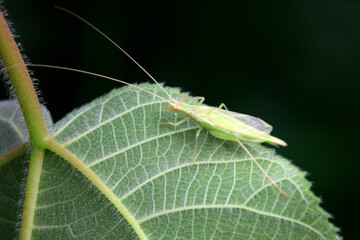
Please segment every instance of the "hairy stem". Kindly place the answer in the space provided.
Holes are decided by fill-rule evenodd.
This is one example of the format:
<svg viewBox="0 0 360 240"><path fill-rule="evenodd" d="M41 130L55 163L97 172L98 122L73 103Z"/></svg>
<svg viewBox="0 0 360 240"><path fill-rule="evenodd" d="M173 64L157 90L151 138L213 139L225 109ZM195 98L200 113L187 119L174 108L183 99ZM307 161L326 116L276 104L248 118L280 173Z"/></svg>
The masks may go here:
<svg viewBox="0 0 360 240"><path fill-rule="evenodd" d="M33 225L34 221L35 211L37 200L39 188L41 174L44 157L45 150L40 147L34 147L32 150L28 176L27 181L25 199L23 212L22 219L20 237L21 240L30 240L31 238Z"/></svg>
<svg viewBox="0 0 360 240"><path fill-rule="evenodd" d="M27 179L26 191L24 205L20 235L20 239L25 240L31 239L33 225L39 186L44 156L44 150L43 145L48 133L37 95L21 54L1 11L0 14L0 57L3 63L20 106L28 129L32 148L32 152L30 162L29 173ZM14 150L13 154L17 154L19 150L23 150L22 148ZM4 161L9 161L6 157Z"/></svg>
<svg viewBox="0 0 360 240"><path fill-rule="evenodd" d="M30 77L21 54L1 11L0 13L0 57L2 60L13 87L23 113L24 118L28 128L31 141L33 145L42 145L42 143L48 134L43 116L41 111L40 104Z"/></svg>

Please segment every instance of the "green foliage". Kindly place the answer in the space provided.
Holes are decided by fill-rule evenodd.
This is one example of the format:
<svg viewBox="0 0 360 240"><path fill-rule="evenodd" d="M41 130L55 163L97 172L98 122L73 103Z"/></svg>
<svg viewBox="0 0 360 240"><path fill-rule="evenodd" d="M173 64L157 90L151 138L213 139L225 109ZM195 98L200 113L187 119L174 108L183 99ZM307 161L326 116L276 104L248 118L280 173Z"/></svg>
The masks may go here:
<svg viewBox="0 0 360 240"><path fill-rule="evenodd" d="M277 191L238 145L233 142L220 140L203 131L199 138L196 164L190 168L198 125L191 120L178 127L158 124L159 121L179 122L184 116L167 111L167 104L153 96L129 87L125 87L113 91L74 111L52 126L47 114L48 128L55 140L59 142L94 173L104 185L102 190L65 159L50 151L46 151L40 182L32 233L33 239L233 239L339 239L336 228L328 221L329 215L319 207L320 200L309 191L310 183L304 179L304 174L272 150L255 143L244 143L271 177L292 197L288 198ZM29 154L24 152L5 162L1 157L27 141L26 132L17 108L9 101L3 101L0 106L10 109L6 114L0 110L0 154L0 205L5 207L0 208L0 239L11 239L18 234L16 227L21 219L22 203L25 190L24 185ZM143 84L139 86L164 96L156 85ZM118 204L103 193L105 188L109 189L123 205ZM182 99L177 89L166 88L175 99ZM123 216L127 210L132 218ZM143 232L145 236L140 237L139 232Z"/></svg>

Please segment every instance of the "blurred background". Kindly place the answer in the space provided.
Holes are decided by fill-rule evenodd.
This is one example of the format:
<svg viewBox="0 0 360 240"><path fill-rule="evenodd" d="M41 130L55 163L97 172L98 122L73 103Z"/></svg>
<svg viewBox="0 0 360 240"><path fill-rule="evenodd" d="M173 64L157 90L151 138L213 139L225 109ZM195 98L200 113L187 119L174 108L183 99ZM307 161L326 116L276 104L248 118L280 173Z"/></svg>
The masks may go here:
<svg viewBox="0 0 360 240"><path fill-rule="evenodd" d="M131 82L149 81L148 77L118 50L96 32L73 17L51 6L57 4L79 14L102 30L127 51L157 79L169 86L177 86L195 96L204 96L208 105L218 106L223 101L230 110L262 118L274 127L273 134L289 143L287 148L279 148L277 152L289 159L297 166L308 173L307 179L313 183L312 191L323 200L322 207L334 217L331 222L341 228L341 235L348 239L358 239L359 182L359 141L356 136L359 132L360 29L360 1L329 0L325 1L251 1L241 2L236 0L230 1L100 1L95 5L90 5L88 1L2 0L2 6L6 9L26 55L31 62L71 67L100 73ZM43 101L51 112L55 122L73 109L82 105L120 85L106 80L69 72L38 68L34 70ZM1 98L7 98L7 89L0 87Z"/></svg>

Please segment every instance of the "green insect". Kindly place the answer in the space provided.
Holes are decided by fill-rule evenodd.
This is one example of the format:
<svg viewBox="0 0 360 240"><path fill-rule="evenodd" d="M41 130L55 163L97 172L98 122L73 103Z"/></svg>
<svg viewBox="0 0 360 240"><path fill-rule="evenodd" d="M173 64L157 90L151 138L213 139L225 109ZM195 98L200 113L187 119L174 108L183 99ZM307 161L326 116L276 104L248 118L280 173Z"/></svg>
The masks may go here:
<svg viewBox="0 0 360 240"><path fill-rule="evenodd" d="M217 138L225 140L237 142L253 161L270 182L285 196L290 197L290 195L283 191L275 181L269 176L242 142L242 141L249 142L266 143L277 146L287 146L287 144L282 140L272 136L270 134L272 127L261 119L244 114L229 111L223 102L218 108L205 105L203 103L205 99L204 97L196 97L192 99L197 100L197 105L192 105L173 99L170 95L146 70L125 51L106 35L94 26L79 16L67 10L60 7L55 7L76 17L97 31L111 42L127 56L155 82L165 93L170 99L170 101L151 92L134 85L121 80L116 79L102 75L85 71L69 68L45 65L33 64L29 64L29 66L48 67L73 71L84 73L105 78L125 84L141 90L159 98L168 103L168 110L177 113L182 112L186 117L177 123L167 122L160 122L160 124L169 124L176 127L184 123L190 118L200 125L200 127L196 133L196 139L193 160L190 166L194 165L196 157L196 151L199 134L204 128L208 130L210 134Z"/></svg>
<svg viewBox="0 0 360 240"><path fill-rule="evenodd" d="M261 119L244 114L229 111L223 102L218 108L204 105L202 104L206 98L202 97L197 97L198 101L198 105L191 105L172 99L172 102L169 102L168 110L176 113L181 112L187 117L176 123L168 122L162 124L169 124L175 126L175 127L180 125L190 118L200 125L200 127L196 134L196 140L193 161L190 166L192 166L195 162L196 152L196 148L200 132L205 128L209 131L209 133L217 138L237 142L255 163L261 171L276 188L283 194L288 197L291 197L282 190L266 172L244 145L242 141L263 143L264 142L277 146L287 146L287 144L282 140L272 136L270 134L272 127Z"/></svg>

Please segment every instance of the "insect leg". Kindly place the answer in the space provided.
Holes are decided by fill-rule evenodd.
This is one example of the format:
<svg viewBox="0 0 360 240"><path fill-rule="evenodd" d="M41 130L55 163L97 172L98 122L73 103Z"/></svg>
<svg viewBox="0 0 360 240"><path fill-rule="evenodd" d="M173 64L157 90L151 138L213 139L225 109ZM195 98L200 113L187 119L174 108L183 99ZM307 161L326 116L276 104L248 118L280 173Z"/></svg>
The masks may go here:
<svg viewBox="0 0 360 240"><path fill-rule="evenodd" d="M218 108L220 109L224 108L225 110L229 111L229 110L224 103L221 103Z"/></svg>
<svg viewBox="0 0 360 240"><path fill-rule="evenodd" d="M182 124L186 121L188 121L186 120L190 117L186 116L185 118L180 121L176 123L170 122L159 122L159 124L168 124L173 126L176 127Z"/></svg>
<svg viewBox="0 0 360 240"><path fill-rule="evenodd" d="M237 141L239 144L245 151L255 163L261 171L268 179L274 186L276 188L284 195L287 197L290 197L290 195L284 192L279 186L266 172L256 160L253 156L240 140L236 139L236 143Z"/></svg>
<svg viewBox="0 0 360 240"><path fill-rule="evenodd" d="M191 167L194 165L195 161L196 154L197 148L198 138L202 129L204 128L202 127L200 127L196 134L196 139L194 151L193 158L193 160L190 166Z"/></svg>
<svg viewBox="0 0 360 240"><path fill-rule="evenodd" d="M193 97L189 98L184 96L184 94L182 94L182 98L188 100L197 100L198 101L198 105L201 105L205 100L205 98L203 97Z"/></svg>

